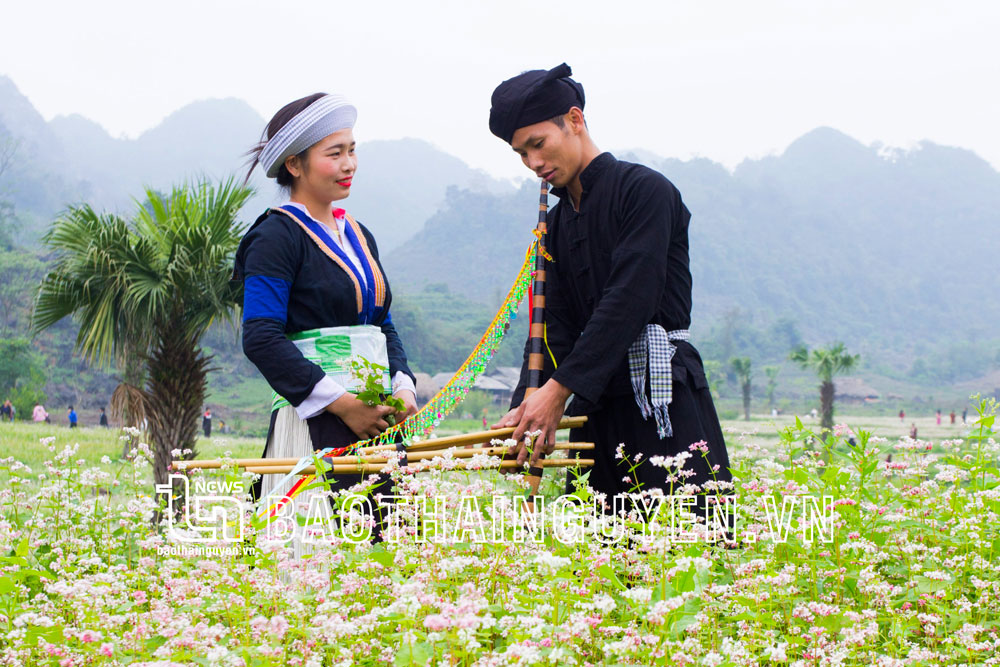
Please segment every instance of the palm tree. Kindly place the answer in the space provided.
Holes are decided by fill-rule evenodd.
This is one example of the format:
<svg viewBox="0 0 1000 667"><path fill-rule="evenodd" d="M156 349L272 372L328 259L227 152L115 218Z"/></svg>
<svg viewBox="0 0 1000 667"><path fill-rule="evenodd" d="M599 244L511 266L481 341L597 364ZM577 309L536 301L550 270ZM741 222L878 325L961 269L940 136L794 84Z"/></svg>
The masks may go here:
<svg viewBox="0 0 1000 667"><path fill-rule="evenodd" d="M731 368L737 376L741 387L745 417L746 422L750 420L750 409L752 382L752 377L751 360L747 357L733 358L730 361Z"/></svg>
<svg viewBox="0 0 1000 667"><path fill-rule="evenodd" d="M777 385L777 377L780 372L780 367L776 366L766 366L764 369L765 374L768 379L767 382L766 394L768 401L769 407L774 408L775 406L775 392Z"/></svg>
<svg viewBox="0 0 1000 667"><path fill-rule="evenodd" d="M820 389L821 411L821 430L826 431L832 431L833 421L835 392L833 379L835 375L851 370L859 360L861 356L848 354L843 343L838 342L828 348L809 350L804 346L797 347L790 355L790 359L804 368L812 368L817 374L821 382Z"/></svg>
<svg viewBox="0 0 1000 667"><path fill-rule="evenodd" d="M97 213L88 205L73 207L54 224L43 240L56 254L56 264L42 281L34 306L31 329L36 333L73 314L81 322L75 347L91 362L109 366L114 360L127 370L128 380L145 377L145 388L130 386L131 393L138 391L154 451L154 477L157 484L166 483L173 449L190 450L186 458L194 458L197 422L206 392L209 357L199 349L200 338L215 320L234 320L241 302L241 287L229 283L235 251L242 236L234 217L253 191L236 185L231 179L217 186L204 181L176 188L167 196L147 188L145 203L138 205L134 220L128 221L114 215ZM135 369L135 361L140 360L141 372Z"/></svg>

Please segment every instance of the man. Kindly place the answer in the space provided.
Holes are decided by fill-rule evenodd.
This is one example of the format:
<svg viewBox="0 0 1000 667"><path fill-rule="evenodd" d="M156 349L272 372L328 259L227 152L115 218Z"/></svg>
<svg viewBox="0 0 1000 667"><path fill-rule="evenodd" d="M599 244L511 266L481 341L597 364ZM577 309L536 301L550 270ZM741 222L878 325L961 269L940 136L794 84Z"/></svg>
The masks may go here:
<svg viewBox="0 0 1000 667"><path fill-rule="evenodd" d="M69 423L69 428L76 428L78 424L78 416L71 404L68 408L68 413L67 415Z"/></svg>
<svg viewBox="0 0 1000 667"><path fill-rule="evenodd" d="M549 71L531 70L504 82L493 92L490 131L511 145L528 169L548 181L559 201L548 213L546 248L552 259L546 270L545 315L547 342L556 363L547 355L542 387L525 399L527 352L511 410L496 426L514 426L520 463L528 457L522 438L525 432L541 431L530 461L553 450L557 425L572 394L569 414L588 414L587 425L570 433L571 440L596 443L589 484L610 498L639 488L679 492L683 485L730 480L728 455L699 354L687 341L691 304L691 279L688 254L688 213L676 188L659 173L600 152L592 139L584 118L584 93L566 63ZM692 454L680 476L648 462L652 456L673 456L684 452ZM616 457L620 443L627 462ZM629 472L640 453L640 464Z"/></svg>
<svg viewBox="0 0 1000 667"><path fill-rule="evenodd" d="M211 410L207 408L203 416L203 421L202 425L204 436L207 438L211 436L212 420L212 415Z"/></svg>

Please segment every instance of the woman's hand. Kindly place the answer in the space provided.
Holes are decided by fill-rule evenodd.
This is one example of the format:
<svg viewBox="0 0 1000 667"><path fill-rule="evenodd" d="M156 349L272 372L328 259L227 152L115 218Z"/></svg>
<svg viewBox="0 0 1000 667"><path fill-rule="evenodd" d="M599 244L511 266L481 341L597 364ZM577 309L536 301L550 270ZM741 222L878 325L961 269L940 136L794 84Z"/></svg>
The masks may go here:
<svg viewBox="0 0 1000 667"><path fill-rule="evenodd" d="M415 394L411 391L407 389L402 389L392 395L403 401L405 410L396 412L396 423L400 422L417 412L417 407Z"/></svg>
<svg viewBox="0 0 1000 667"><path fill-rule="evenodd" d="M328 405L326 410L340 417L348 427L360 438L371 438L376 436L387 429L389 425L385 417L394 411L391 407L382 405L370 406L357 398L354 394L348 392Z"/></svg>

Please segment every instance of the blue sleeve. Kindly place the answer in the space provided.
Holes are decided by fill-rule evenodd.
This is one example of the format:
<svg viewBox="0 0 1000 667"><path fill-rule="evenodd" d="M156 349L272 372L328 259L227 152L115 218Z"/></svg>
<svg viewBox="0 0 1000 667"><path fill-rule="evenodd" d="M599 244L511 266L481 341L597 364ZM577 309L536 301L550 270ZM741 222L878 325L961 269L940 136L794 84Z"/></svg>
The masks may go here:
<svg viewBox="0 0 1000 667"><path fill-rule="evenodd" d="M284 279L258 275L246 277L244 284L243 322L259 318L263 318L275 320L284 324L287 319L288 300L291 287L291 283Z"/></svg>

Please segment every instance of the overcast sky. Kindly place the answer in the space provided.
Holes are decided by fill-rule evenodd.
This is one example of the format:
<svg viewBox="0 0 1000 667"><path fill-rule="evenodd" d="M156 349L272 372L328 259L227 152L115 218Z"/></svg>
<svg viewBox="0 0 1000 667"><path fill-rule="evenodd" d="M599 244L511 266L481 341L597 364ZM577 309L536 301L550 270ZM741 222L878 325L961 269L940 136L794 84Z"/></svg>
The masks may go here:
<svg viewBox="0 0 1000 667"><path fill-rule="evenodd" d="M188 102L206 98L239 97L268 119L282 104L314 91L343 92L359 106L358 140L418 136L476 166L502 176L528 175L512 151L487 131L490 92L500 81L526 69L550 68L566 60L587 92L586 116L596 141L604 149L640 147L670 157L704 156L733 166L743 159L781 151L799 135L822 124L834 127L862 141L908 147L921 140L970 148L1000 169L1000 2L887 0L831 1L806 0L549 2L450 0L375 1L299 0L287 3L240 1L2 2L0 37L0 68L47 118L76 112L101 124L114 136L136 136Z"/></svg>

